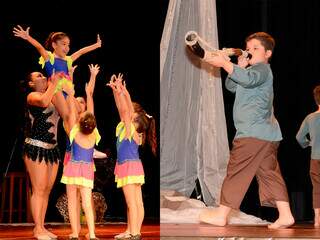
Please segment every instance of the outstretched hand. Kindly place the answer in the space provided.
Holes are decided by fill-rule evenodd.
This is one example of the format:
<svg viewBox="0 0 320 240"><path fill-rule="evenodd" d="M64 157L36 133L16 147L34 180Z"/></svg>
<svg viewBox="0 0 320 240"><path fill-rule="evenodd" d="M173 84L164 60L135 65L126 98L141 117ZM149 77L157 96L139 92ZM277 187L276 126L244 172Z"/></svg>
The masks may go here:
<svg viewBox="0 0 320 240"><path fill-rule="evenodd" d="M14 27L13 30L14 36L19 37L23 39L27 40L30 35L29 34L30 27L27 27L25 31L20 25L17 25L17 27Z"/></svg>
<svg viewBox="0 0 320 240"><path fill-rule="evenodd" d="M100 71L100 67L97 63L96 65L90 64L89 66L88 64L90 71L90 72L92 76L96 76L99 72Z"/></svg>
<svg viewBox="0 0 320 240"><path fill-rule="evenodd" d="M77 67L77 65L72 66L69 70L69 75L72 81L73 81L74 72Z"/></svg>
<svg viewBox="0 0 320 240"><path fill-rule="evenodd" d="M97 34L97 42L96 43L99 48L102 46L102 40L101 42L100 36L101 35Z"/></svg>
<svg viewBox="0 0 320 240"><path fill-rule="evenodd" d="M90 74L91 74L90 77L89 83L86 83L85 88L85 89L87 96L92 96L94 91L95 85L95 81L96 77L100 70L100 66L97 64L95 65L91 64L87 66L89 66Z"/></svg>
<svg viewBox="0 0 320 240"><path fill-rule="evenodd" d="M119 73L117 77L114 73L111 77L110 81L106 85L112 88L112 90L118 93L121 93L123 89L123 74L121 73Z"/></svg>

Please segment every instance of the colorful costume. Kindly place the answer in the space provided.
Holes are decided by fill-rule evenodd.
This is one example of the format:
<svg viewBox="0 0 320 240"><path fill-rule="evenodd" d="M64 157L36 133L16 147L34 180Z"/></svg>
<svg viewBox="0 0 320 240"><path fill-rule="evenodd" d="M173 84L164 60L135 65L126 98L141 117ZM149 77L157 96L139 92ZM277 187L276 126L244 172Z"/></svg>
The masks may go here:
<svg viewBox="0 0 320 240"><path fill-rule="evenodd" d="M133 140L133 135L135 131L135 126L131 123L131 131L129 139L125 138L126 134L126 130L123 122L120 122L116 128L117 144L117 160L114 172L115 176L115 182L117 182L117 188L123 187L124 185L131 184L144 184L145 180L144 179L144 172L141 160L140 161L138 149L139 145Z"/></svg>
<svg viewBox="0 0 320 240"><path fill-rule="evenodd" d="M53 73L54 72L56 73L63 72L65 76L61 79L59 81L56 88L55 93L61 90L62 90L64 84L66 84L73 88L72 79L70 78L69 71L71 70L72 66L72 60L70 56L66 56L65 59L58 58L54 56L54 54L49 51L47 51L49 56L49 60L45 62L44 58L41 56L39 59L39 63L43 69L44 67L48 77L50 77Z"/></svg>
<svg viewBox="0 0 320 240"><path fill-rule="evenodd" d="M66 138L66 147L64 159L63 164L66 165L71 159L71 146L69 138Z"/></svg>
<svg viewBox="0 0 320 240"><path fill-rule="evenodd" d="M57 162L61 158L59 149L57 143L57 126L59 118L59 115L52 104L51 104L46 108L28 105L28 112L31 124L27 127L26 132L26 136L23 148L23 153L27 155L31 160L35 161L39 160L40 163L44 159L46 163L51 162L49 163Z"/></svg>
<svg viewBox="0 0 320 240"><path fill-rule="evenodd" d="M78 123L72 129L70 133L71 153L71 158L64 166L63 174L61 182L67 184L73 184L91 188L93 190L93 184L95 167L94 166L93 156L94 146L90 148L84 148L79 145L74 139L77 134L80 130ZM101 138L96 127L91 134L94 134L96 139L96 143L97 145Z"/></svg>

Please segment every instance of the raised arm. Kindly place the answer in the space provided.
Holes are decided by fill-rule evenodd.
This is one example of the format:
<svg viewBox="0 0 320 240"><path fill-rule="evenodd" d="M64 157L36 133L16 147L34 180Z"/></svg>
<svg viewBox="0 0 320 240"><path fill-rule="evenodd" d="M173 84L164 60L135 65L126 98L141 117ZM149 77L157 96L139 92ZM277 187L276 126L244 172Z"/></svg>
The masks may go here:
<svg viewBox="0 0 320 240"><path fill-rule="evenodd" d="M132 102L131 97L126 87L126 84L124 80L123 82L122 89L125 97L126 103L126 104L128 107L129 115L131 119L132 117L134 112L134 108Z"/></svg>
<svg viewBox="0 0 320 240"><path fill-rule="evenodd" d="M90 72L90 78L89 82L86 85L85 89L87 97L87 111L92 113L93 115L94 113L94 109L93 94L95 86L96 77L100 70L100 69L99 65L95 64L97 65L90 64L89 66Z"/></svg>
<svg viewBox="0 0 320 240"><path fill-rule="evenodd" d="M112 77L110 81L107 85L111 87L113 90L113 92L116 103L120 117L121 121L124 122L126 131L126 137L129 138L131 133L131 127L132 117L131 108L128 104L127 98L125 93L126 89L123 81L122 74L119 74L117 78L114 74Z"/></svg>
<svg viewBox="0 0 320 240"><path fill-rule="evenodd" d="M37 106L42 107L48 107L54 95L55 89L60 78L62 77L61 74L53 74L50 81L48 81L48 86L45 92L43 93L38 92L34 92L30 93L27 97L27 101L29 105Z"/></svg>
<svg viewBox="0 0 320 240"><path fill-rule="evenodd" d="M116 76L114 73L111 77L110 81L105 85L108 86L113 90L113 94L115 101L116 106L118 110L119 113L120 111L119 109L120 109L118 96L117 91L121 92L121 89L116 87L115 80ZM119 114L120 117L120 113Z"/></svg>
<svg viewBox="0 0 320 240"><path fill-rule="evenodd" d="M224 69L228 74L231 74L233 71L233 63L231 62L229 57L224 53L220 51L216 52L217 51L206 51L205 54L204 61L208 62L210 64L215 67L219 67Z"/></svg>
<svg viewBox="0 0 320 240"><path fill-rule="evenodd" d="M122 85L123 79L123 75L122 74L118 74L118 76L114 75L113 74L110 81L107 85L111 87L112 88L115 101L119 114L121 121L123 121L124 122L126 115L129 114L128 107L126 103L125 96L125 94L123 90L123 83Z"/></svg>
<svg viewBox="0 0 320 240"><path fill-rule="evenodd" d="M49 58L49 56L46 49L35 39L32 37L31 37L29 33L30 27L26 27L28 28L25 30L19 25L16 26L18 27L14 27L13 30L14 36L21 38L27 41L35 47L40 54L44 59L46 62Z"/></svg>
<svg viewBox="0 0 320 240"><path fill-rule="evenodd" d="M80 56L96 49L101 47L102 43L101 39L100 38L99 33L97 36L97 41L96 43L85 47L72 54L71 57L72 61L73 61L77 60Z"/></svg>

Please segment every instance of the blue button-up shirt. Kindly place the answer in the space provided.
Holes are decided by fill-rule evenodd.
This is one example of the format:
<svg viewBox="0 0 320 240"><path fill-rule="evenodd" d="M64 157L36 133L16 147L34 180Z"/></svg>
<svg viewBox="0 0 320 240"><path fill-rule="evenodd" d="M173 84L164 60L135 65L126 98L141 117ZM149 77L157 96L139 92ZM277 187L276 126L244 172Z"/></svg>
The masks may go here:
<svg viewBox="0 0 320 240"><path fill-rule="evenodd" d="M278 141L282 140L282 136L279 124L274 115L273 110L273 75L269 64L259 63L245 69L241 68L237 65L234 64L234 69L232 73L228 75L225 82L226 88L230 91L236 94L233 110L233 117L236 130L236 134L235 138L252 137L269 141Z"/></svg>
<svg viewBox="0 0 320 240"><path fill-rule="evenodd" d="M319 159L320 161L320 112L318 111L310 114L305 117L307 118L304 119L296 136L296 138L299 144L304 148L311 146L311 159ZM309 133L309 139L307 136Z"/></svg>

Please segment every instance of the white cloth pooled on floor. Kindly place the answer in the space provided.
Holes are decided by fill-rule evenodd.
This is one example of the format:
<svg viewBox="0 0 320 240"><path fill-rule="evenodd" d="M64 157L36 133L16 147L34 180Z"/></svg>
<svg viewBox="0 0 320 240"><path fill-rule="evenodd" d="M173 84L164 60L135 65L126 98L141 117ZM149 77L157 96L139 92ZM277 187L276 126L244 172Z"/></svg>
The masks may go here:
<svg viewBox="0 0 320 240"><path fill-rule="evenodd" d="M188 198L175 191L165 190L167 191L162 190L160 196L160 223L200 223L199 216L202 211L206 209L212 209L216 207L207 207L202 201L195 199ZM228 224L243 225L267 225L271 223L261 219L252 215L249 215L240 211L232 210L228 218Z"/></svg>

